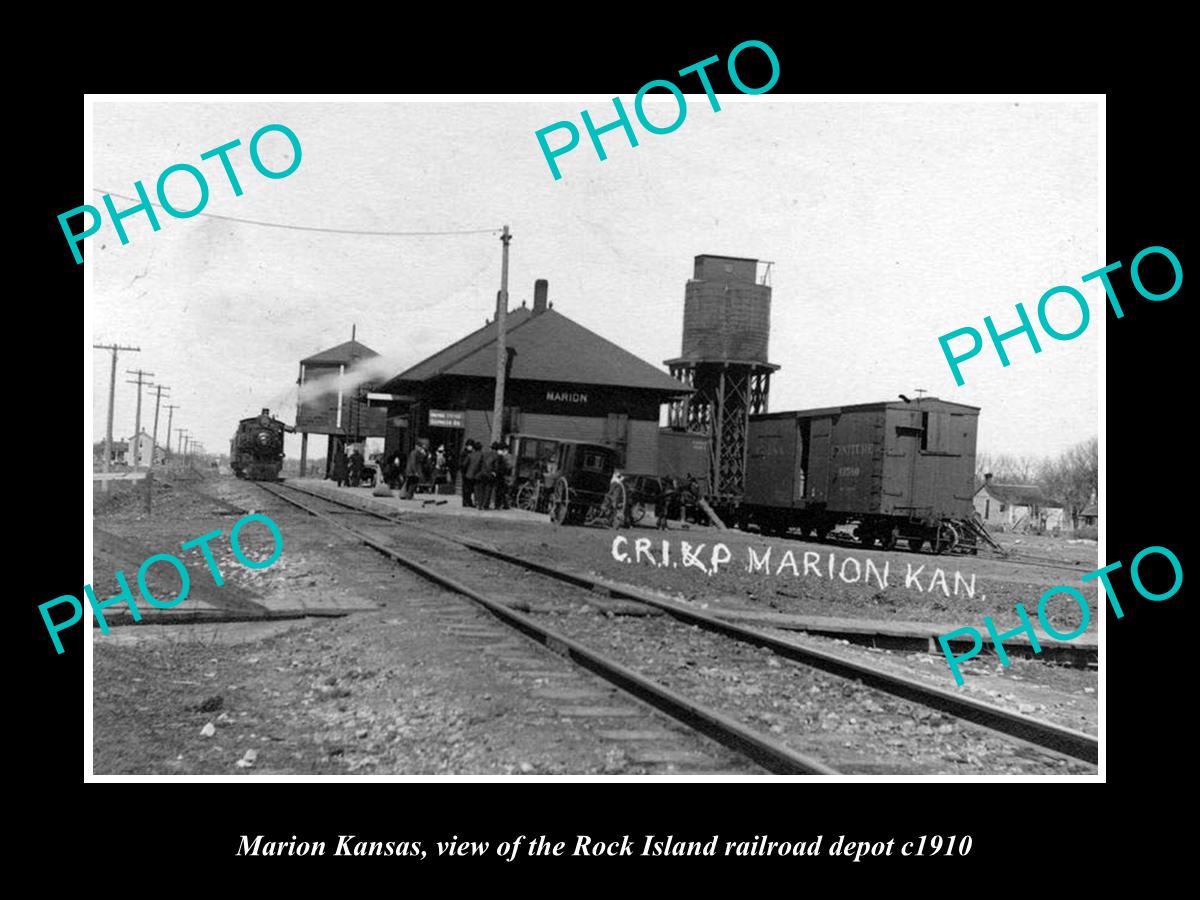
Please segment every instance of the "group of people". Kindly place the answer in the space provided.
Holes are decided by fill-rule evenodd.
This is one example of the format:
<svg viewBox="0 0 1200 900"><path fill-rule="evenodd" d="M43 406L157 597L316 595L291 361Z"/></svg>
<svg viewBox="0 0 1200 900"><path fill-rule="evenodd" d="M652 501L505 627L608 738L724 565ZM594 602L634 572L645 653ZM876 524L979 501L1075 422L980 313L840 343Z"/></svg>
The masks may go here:
<svg viewBox="0 0 1200 900"><path fill-rule="evenodd" d="M464 445L460 455L459 465L462 473L462 488L463 506L481 509L509 509L511 505L510 495L513 478L513 464L510 451L504 443L497 441L487 447L470 438Z"/></svg>
<svg viewBox="0 0 1200 900"><path fill-rule="evenodd" d="M456 461L441 444L434 451L428 438L420 438L405 459L398 450L383 462L383 474L388 484L400 489L401 499L413 499L418 485L446 483L453 485L459 472L462 476L463 505L481 509L510 509L513 466L510 452L505 444L496 441L487 447L471 438L465 443Z"/></svg>
<svg viewBox="0 0 1200 900"><path fill-rule="evenodd" d="M363 468L365 460L361 450L356 447L348 457L344 450L340 446L334 456L332 467L332 476L339 487L348 486L357 487L361 484Z"/></svg>

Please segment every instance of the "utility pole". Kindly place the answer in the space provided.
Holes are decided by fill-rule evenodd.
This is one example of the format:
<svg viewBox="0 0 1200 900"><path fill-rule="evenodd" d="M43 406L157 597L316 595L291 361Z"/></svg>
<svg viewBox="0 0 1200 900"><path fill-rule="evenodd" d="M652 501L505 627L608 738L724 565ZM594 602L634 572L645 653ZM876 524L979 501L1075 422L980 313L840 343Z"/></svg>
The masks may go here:
<svg viewBox="0 0 1200 900"><path fill-rule="evenodd" d="M183 435L186 430L182 427L174 430L177 432L177 451L182 457L184 440Z"/></svg>
<svg viewBox="0 0 1200 900"><path fill-rule="evenodd" d="M162 396L163 390L170 390L161 385L155 385L156 399L152 441L150 467L153 469L155 456L155 451L157 447L157 433L159 417L159 406Z"/></svg>
<svg viewBox="0 0 1200 900"><path fill-rule="evenodd" d="M111 344L109 345L92 345L96 349L105 349L111 351L112 357L105 451L102 470L105 475L109 474L112 451L113 421L115 392L115 381L118 350L125 350L135 352L140 352L140 348ZM102 490L107 493L109 489L107 477L102 482Z"/></svg>
<svg viewBox="0 0 1200 900"><path fill-rule="evenodd" d="M140 454L138 450L138 440L141 430L142 386L149 384L145 380L145 376L153 376L153 373L139 369L126 371L130 374L137 374L137 380L127 380L127 383L138 385L138 394L135 424L135 434L133 440L134 472L138 471L140 467Z"/></svg>
<svg viewBox="0 0 1200 900"><path fill-rule="evenodd" d="M496 381L491 438L493 443L500 441L502 434L506 367L507 367L506 332L506 314L508 303L508 280L510 231L508 225L504 225L501 238L503 247L502 258L501 288L497 297L496 323L497 327L497 350Z"/></svg>
<svg viewBox="0 0 1200 900"><path fill-rule="evenodd" d="M166 431L166 450L167 458L170 459L171 449L171 441L170 437L172 429L173 413L174 409L179 408L179 406L174 404L169 404L164 408L168 408L169 414L168 425Z"/></svg>

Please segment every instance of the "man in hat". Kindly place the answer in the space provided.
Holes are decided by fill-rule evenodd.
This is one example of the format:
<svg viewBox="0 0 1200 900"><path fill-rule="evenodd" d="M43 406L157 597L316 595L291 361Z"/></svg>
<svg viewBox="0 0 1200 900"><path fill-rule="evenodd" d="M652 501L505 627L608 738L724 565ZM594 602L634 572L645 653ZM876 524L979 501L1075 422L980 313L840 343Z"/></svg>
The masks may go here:
<svg viewBox="0 0 1200 900"><path fill-rule="evenodd" d="M423 438L413 448L409 454L405 471L405 486L402 499L413 499L417 484L423 479L428 455Z"/></svg>
<svg viewBox="0 0 1200 900"><path fill-rule="evenodd" d="M342 487L346 484L348 477L348 468L347 459L343 448L339 445L335 451L332 468L332 476L336 482L338 487Z"/></svg>
<svg viewBox="0 0 1200 900"><path fill-rule="evenodd" d="M480 452L476 482L476 506L480 509L488 509L492 504L496 484L497 474L498 455L496 451L497 444L494 443Z"/></svg>
<svg viewBox="0 0 1200 900"><path fill-rule="evenodd" d="M460 461L460 469L462 473L463 493L463 507L472 507L476 506L475 497L475 482L478 472L479 446L477 442L469 438L464 445Z"/></svg>

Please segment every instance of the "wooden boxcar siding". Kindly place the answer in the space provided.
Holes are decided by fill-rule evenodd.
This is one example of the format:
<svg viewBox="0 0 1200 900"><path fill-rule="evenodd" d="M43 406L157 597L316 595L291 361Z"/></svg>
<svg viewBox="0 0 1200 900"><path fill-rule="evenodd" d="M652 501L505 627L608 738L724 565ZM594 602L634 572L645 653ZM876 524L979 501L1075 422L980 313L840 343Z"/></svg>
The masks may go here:
<svg viewBox="0 0 1200 900"><path fill-rule="evenodd" d="M795 505L796 469L799 456L798 435L798 418L784 418L750 421L747 434L748 444L748 456L744 487L744 501L749 504L773 507L790 507Z"/></svg>
<svg viewBox="0 0 1200 900"><path fill-rule="evenodd" d="M882 493L884 468L883 453L884 411L869 410L849 412L828 420L831 426L826 469L827 475L827 502L830 509L858 513L872 513L878 511ZM821 482L814 479L814 488Z"/></svg>
<svg viewBox="0 0 1200 900"><path fill-rule="evenodd" d="M881 510L884 514L969 518L973 512L973 488L977 414L931 404L920 407L888 409L884 437L886 449ZM922 450L922 437L926 448Z"/></svg>
<svg viewBox="0 0 1200 900"><path fill-rule="evenodd" d="M627 435L625 471L632 474L653 475L657 473L658 457L659 423L655 421L631 420L627 424Z"/></svg>
<svg viewBox="0 0 1200 900"><path fill-rule="evenodd" d="M920 406L849 410L837 414L791 415L749 421L745 503L773 507L822 508L841 513L944 517L971 517L972 508L977 412L950 405L930 401ZM799 475L806 434L808 446L807 470L803 481Z"/></svg>
<svg viewBox="0 0 1200 900"><path fill-rule="evenodd" d="M668 476L683 479L689 474L695 477L707 493L710 458L709 435L703 434L665 429L659 431L658 444L658 465L655 474L664 477Z"/></svg>
<svg viewBox="0 0 1200 900"><path fill-rule="evenodd" d="M805 505L828 505L830 484L830 460L833 423L833 417L826 415L809 418L809 442L807 475L805 489ZM797 418L797 422L804 421Z"/></svg>

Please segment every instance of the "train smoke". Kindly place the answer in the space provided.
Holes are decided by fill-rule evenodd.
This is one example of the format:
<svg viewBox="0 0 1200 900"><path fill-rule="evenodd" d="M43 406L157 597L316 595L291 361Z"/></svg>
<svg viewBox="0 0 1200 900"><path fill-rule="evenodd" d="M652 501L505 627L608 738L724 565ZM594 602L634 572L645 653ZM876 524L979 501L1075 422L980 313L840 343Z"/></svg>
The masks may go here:
<svg viewBox="0 0 1200 900"><path fill-rule="evenodd" d="M404 366L394 359L383 356L374 356L357 362L342 373L333 373L306 380L298 389L297 404L312 403L321 397L336 393L351 394L365 384L372 384L388 379L403 370Z"/></svg>

